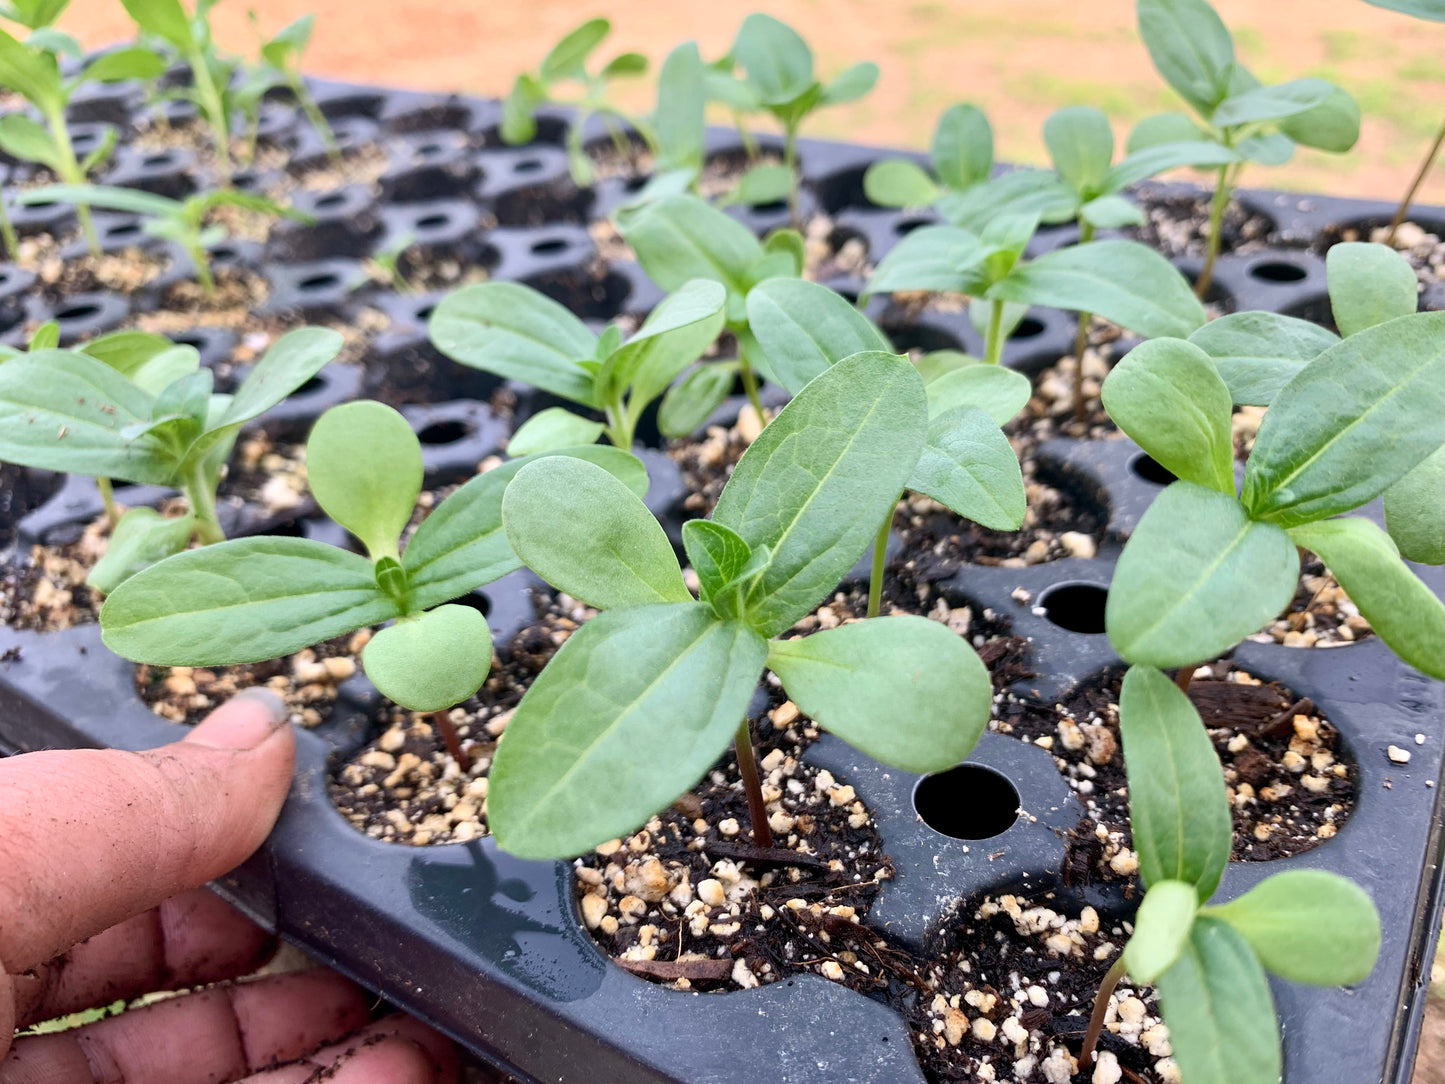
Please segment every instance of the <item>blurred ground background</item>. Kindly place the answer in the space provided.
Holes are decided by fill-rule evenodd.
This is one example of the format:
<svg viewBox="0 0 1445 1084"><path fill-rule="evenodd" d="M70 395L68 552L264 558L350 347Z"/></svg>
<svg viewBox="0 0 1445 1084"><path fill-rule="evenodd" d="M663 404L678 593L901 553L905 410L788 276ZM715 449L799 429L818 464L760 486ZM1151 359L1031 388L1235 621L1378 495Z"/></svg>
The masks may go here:
<svg viewBox="0 0 1445 1084"><path fill-rule="evenodd" d="M746 13L762 9L803 29L825 78L856 60L873 59L883 70L878 88L863 102L818 113L808 134L884 145L925 147L938 114L951 103L969 100L988 111L1002 159L1040 163L1044 158L1039 129L1046 115L1065 104L1092 104L1111 115L1122 138L1133 121L1181 104L1157 77L1136 34L1132 0L916 0L885 4L877 0L713 0L707 4L674 0L532 0L508 3L444 0L228 0L212 14L218 36L226 47L254 55L257 40L245 14L253 8L268 34L308 11L319 20L306 68L313 74L385 85L502 95L520 69L535 66L553 42L586 18L606 14L616 28L601 54L640 50L657 64L675 43L695 38L708 58L723 54ZM1244 185L1397 199L1445 114L1445 26L1387 12L1357 0L1213 0L1234 32L1241 58L1266 82L1309 75L1331 78L1357 96L1365 116L1361 141L1350 156L1305 152L1284 168L1249 167ZM130 37L132 27L118 0L75 0L62 24L94 47ZM1426 1023L1414 1084L1445 1084L1445 1000L1436 999ZM1422 192L1422 200L1445 204L1445 167L1437 166ZM622 98L631 107L650 110L653 99L643 80Z"/></svg>
<svg viewBox="0 0 1445 1084"><path fill-rule="evenodd" d="M903 0L714 0L708 4L668 0L529 0L523 4L460 0L227 0L212 14L219 36L226 45L254 53L255 38L245 14L254 7L268 32L311 10L319 23L307 67L318 75L421 88L503 94L519 68L536 65L554 40L589 16L607 14L616 28L604 51L638 50L658 63L672 45L693 37L708 58L724 53L738 24L750 10L764 10L805 29L825 76L861 58L879 62L883 75L874 94L854 105L820 112L811 133L873 143L923 147L942 108L963 99L984 107L994 122L1001 158L1042 162L1041 123L1051 110L1067 104L1094 104L1112 115L1122 133L1140 117L1178 104L1154 72L1136 34L1132 0ZM1331 78L1357 95L1367 119L1356 152L1343 158L1307 151L1283 168L1250 167L1244 184L1389 198L1401 191L1445 112L1445 25L1415 20L1353 0L1216 0L1246 63L1266 82L1312 74ZM62 23L94 46L128 37L131 26L118 0L76 0ZM1445 204L1445 170L1436 169L1424 198ZM639 85L629 104L650 108L652 96Z"/></svg>

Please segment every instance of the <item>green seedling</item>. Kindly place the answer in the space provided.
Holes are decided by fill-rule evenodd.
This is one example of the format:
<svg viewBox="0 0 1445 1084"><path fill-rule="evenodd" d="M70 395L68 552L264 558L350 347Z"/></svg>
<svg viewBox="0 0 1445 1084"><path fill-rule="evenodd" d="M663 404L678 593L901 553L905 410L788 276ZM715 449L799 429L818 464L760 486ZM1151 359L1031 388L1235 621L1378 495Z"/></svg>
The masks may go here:
<svg viewBox="0 0 1445 1084"><path fill-rule="evenodd" d="M35 31L52 27L70 4L70 0L10 0L0 4L0 17Z"/></svg>
<svg viewBox="0 0 1445 1084"><path fill-rule="evenodd" d="M999 364L1005 342L1031 305L1049 306L1075 312L1095 314L1145 336L1188 335L1204 323L1205 312L1181 274L1162 255L1132 240L1101 240L1064 247L1031 260L1023 259L1025 250L1041 222L1038 210L997 214L976 231L952 225L925 226L909 233L877 265L867 285L868 294L902 291L950 291L971 297L970 316L985 341L984 362Z"/></svg>
<svg viewBox="0 0 1445 1084"><path fill-rule="evenodd" d="M196 0L193 13L188 13L180 0L122 0L123 5L140 30L159 39L175 50L191 70L192 84L176 92L177 96L194 102L211 130L217 167L222 183L229 183L232 169L230 150L232 106L227 94L239 65L217 50L208 15L218 0Z"/></svg>
<svg viewBox="0 0 1445 1084"><path fill-rule="evenodd" d="M563 306L528 287L516 283L490 282L465 287L444 298L428 322L432 344L452 359L508 379L517 379L603 415L602 423L557 407L542 411L517 430L508 449L511 454L525 454L594 441L604 433L611 444L625 450L632 448L636 426L645 409L716 340L723 323L726 295L722 285L704 278L688 281L657 307L634 335L624 342L622 328L613 323L598 337Z"/></svg>
<svg viewBox="0 0 1445 1084"><path fill-rule="evenodd" d="M412 287L401 267L401 262L407 251L416 241L414 235L406 233L371 254L367 262L373 270L373 278L378 278L397 293L404 295L413 293Z"/></svg>
<svg viewBox="0 0 1445 1084"><path fill-rule="evenodd" d="M1220 247L1223 217L1242 169L1249 162L1280 166L1292 157L1296 144L1338 154L1352 149L1359 136L1360 110L1351 94L1323 78L1305 78L1264 85L1237 60L1233 37L1208 0L1136 0L1140 33L1159 74L1196 113L1195 119L1181 112L1162 113L1142 120L1130 135L1130 153L1165 144L1203 140L1215 143L1234 157L1219 165L1210 214L1205 263L1195 283L1198 297L1207 295Z"/></svg>
<svg viewBox="0 0 1445 1084"><path fill-rule="evenodd" d="M248 119L247 159L254 155L260 103L268 91L277 87L286 88L322 141L333 164L341 161L341 154L333 130L306 85L302 69L303 57L311 42L315 24L315 15L307 14L287 25L269 40L263 39L260 48L260 63L245 72L247 88L246 115ZM259 20L254 10L249 10L248 17L259 34Z"/></svg>
<svg viewBox="0 0 1445 1084"><path fill-rule="evenodd" d="M738 113L768 112L779 122L784 132L783 172L767 167L751 185L759 190L743 202L767 202L782 195L776 192L779 178L786 177L786 191L794 227L799 227L797 141L802 124L814 111L825 106L843 104L860 99L872 90L879 76L878 66L870 61L852 65L825 84L816 78L812 50L798 32L770 15L755 13L746 17L725 60L716 67L708 84L713 94L725 97ZM742 70L741 78L729 76L734 65ZM758 197L772 192L766 200Z"/></svg>
<svg viewBox="0 0 1445 1084"><path fill-rule="evenodd" d="M686 523L683 544L701 585L695 600L662 529L638 498L595 466L559 457L523 467L503 497L503 522L513 549L528 566L557 588L603 611L572 636L534 683L515 712L490 773L489 821L501 847L523 857L567 857L628 833L695 783L733 739L749 801L753 838L760 847L772 846L745 710L765 667L774 672L798 707L840 737L885 763L918 773L953 767L969 753L986 723L992 701L987 671L967 642L939 624L913 615L864 620L798 639L779 639L847 574L912 473L924 446L929 422L922 379L904 357L862 352L831 366L803 389L749 447L727 483L711 520Z"/></svg>
<svg viewBox="0 0 1445 1084"><path fill-rule="evenodd" d="M502 530L501 501L508 482L529 460L514 460L466 483L437 505L401 550L400 540L414 514L424 478L421 444L401 414L379 403L362 401L331 408L315 423L306 448L308 482L321 509L362 543L366 556L309 539L264 536L233 540L178 554L129 578L108 596L101 613L103 642L120 656L154 665L227 666L277 658L361 628L393 621L368 641L361 658L366 674L383 694L410 711L427 714L465 771L469 763L447 710L477 692L491 667L492 643L486 620L477 609L452 601L520 567ZM568 450L587 458L629 495L647 491L646 471L632 455L602 446Z"/></svg>
<svg viewBox="0 0 1445 1084"><path fill-rule="evenodd" d="M115 130L83 158L78 159L71 141L65 115L69 101L79 87L90 81L107 82L155 78L165 69L163 60L147 49L131 48L111 51L79 66L78 73L66 79L60 73L60 56L67 53L79 58L80 48L74 39L42 22L26 44L0 29L0 85L20 94L40 114L41 122L24 113L12 113L0 118L0 149L15 158L46 166L63 184L84 185L90 172L107 159L115 147ZM15 260L19 249L13 226L0 201L0 230L10 259ZM88 209L81 207L77 215L91 252L99 256L99 244ZM39 20L59 12L54 5L33 4L17 7L16 14Z"/></svg>
<svg viewBox="0 0 1445 1084"><path fill-rule="evenodd" d="M942 360L935 354L921 370L925 383L928 423L923 450L904 488L927 495L957 514L994 530L1017 531L1025 517L1026 497L1019 462L1001 427L1022 409L1031 395L1031 384L1022 374L960 355ZM747 298L749 325L773 363L775 377L792 395L800 394L809 383L845 357L864 351L892 353L893 347L867 318L833 290L804 280L780 278L765 281L750 291ZM887 543L894 513L891 505L878 528L874 541L867 616L879 615Z"/></svg>
<svg viewBox="0 0 1445 1084"><path fill-rule="evenodd" d="M92 586L109 591L139 565L184 548L193 537L204 545L225 539L216 515L216 494L221 474L242 425L280 403L337 355L343 343L340 334L322 328L303 328L287 333L272 346L233 395L212 394L212 372L200 367L197 350L139 332L121 332L90 343L86 352L52 349L35 350L0 364L0 461L60 472L179 488L186 497L190 513L181 520L162 519L148 509L131 509L115 526L122 540L92 572Z"/></svg>
<svg viewBox="0 0 1445 1084"><path fill-rule="evenodd" d="M568 130L567 146L572 177L578 185L590 184L595 172L583 142L585 122L594 114L601 117L618 153L626 158L630 153L626 128L631 128L654 153L658 147L649 123L642 118L630 115L609 99L614 81L642 76L647 72L648 60L637 52L620 53L594 73L588 67L594 53L611 32L610 20L594 17L566 35L547 53L537 71L519 74L505 103L501 132L504 141L513 145L529 143L536 136L536 110L545 105L564 105L578 110ZM558 87L579 86L581 95L573 97L558 93Z"/></svg>
<svg viewBox="0 0 1445 1084"><path fill-rule="evenodd" d="M278 204L266 197L233 189L214 189L178 200L141 190L123 187L94 185L54 185L31 190L20 197L21 204L59 202L75 203L80 208L98 207L145 216L141 229L151 236L174 243L183 249L194 265L197 279L206 297L214 296L215 282L208 253L230 237L224 225L206 222L211 212L222 207L235 207L254 213L306 222L308 216Z"/></svg>
<svg viewBox="0 0 1445 1084"><path fill-rule="evenodd" d="M721 401L732 384L734 374L740 376L750 402L760 420L765 419L758 390L758 373L770 377L769 362L748 326L747 292L764 280L779 277L799 278L803 269L803 238L793 230L776 230L761 242L747 227L695 196L669 195L619 213L617 226L645 271L663 289L676 292L692 279L711 279L726 289L725 328L736 337L738 353L734 369L708 364L674 387L661 408L665 418L705 418Z"/></svg>
<svg viewBox="0 0 1445 1084"><path fill-rule="evenodd" d="M1423 508L1401 484L1445 445L1445 313L1417 313L1414 277L1402 257L1382 245L1336 245L1329 253L1330 294L1342 340L1319 328L1307 337L1295 322L1276 316L1248 325L1240 313L1223 333L1197 332L1194 342L1165 338L1141 344L1116 365L1103 386L1103 403L1116 424L1177 479L1146 512L1119 559L1106 608L1106 630L1115 649L1129 662L1179 670L1185 686L1196 664L1219 655L1272 620L1289 605L1299 578L1298 546L1317 553L1384 642L1406 662L1435 677L1445 678L1445 606L1408 568L1391 536L1367 519L1341 516L1391 492L1397 512L1440 515L1439 502ZM1231 405L1253 399L1269 403L1236 496L1231 429ZM1291 357L1327 335L1330 344L1310 360ZM1396 526L1410 543L1421 517L1407 514Z"/></svg>
<svg viewBox="0 0 1445 1084"><path fill-rule="evenodd" d="M1146 892L1135 917L1133 935L1102 983L1079 1059L1080 1072L1088 1073L1113 990L1126 973L1137 983L1157 986L1175 1060L1188 1084L1278 1084L1282 1070L1279 1029L1265 971L1292 982L1322 986L1349 985L1363 980L1374 966L1381 943L1380 919L1371 898L1354 883L1324 870L1293 870L1271 876L1228 903L1211 903L1231 854L1233 834L1230 808L1219 761L1198 713L1186 695L1158 670L1136 665L1126 673L1119 703L1119 720L1128 777L1131 826Z"/></svg>

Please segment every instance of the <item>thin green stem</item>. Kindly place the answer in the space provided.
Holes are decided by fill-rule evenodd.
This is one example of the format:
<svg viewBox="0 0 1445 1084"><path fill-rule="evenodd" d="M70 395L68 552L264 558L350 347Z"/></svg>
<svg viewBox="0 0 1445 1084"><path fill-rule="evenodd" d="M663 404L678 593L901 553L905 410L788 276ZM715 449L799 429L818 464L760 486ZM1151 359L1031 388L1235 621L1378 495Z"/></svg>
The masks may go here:
<svg viewBox="0 0 1445 1084"><path fill-rule="evenodd" d="M802 230L799 202L800 179L797 164L796 140L797 136L796 126L788 125L785 130L784 149L784 163L790 175L788 203L791 227L798 230Z"/></svg>
<svg viewBox="0 0 1445 1084"><path fill-rule="evenodd" d="M744 113L738 110L733 110L733 117L734 125L738 133L743 146L746 157L750 161L757 158L759 153L759 146L755 137L746 126Z"/></svg>
<svg viewBox="0 0 1445 1084"><path fill-rule="evenodd" d="M1102 1030L1110 999L1115 989L1127 971L1122 951L1102 981L1094 1003L1093 1009L1078 1060L1080 1072L1087 1073L1092 1066L1096 1047Z"/></svg>
<svg viewBox="0 0 1445 1084"><path fill-rule="evenodd" d="M194 49L187 56L194 77L197 92L201 99L203 110L209 118L212 127L218 169L222 183L229 183L232 171L229 143L229 120L220 94L206 58L199 49Z"/></svg>
<svg viewBox="0 0 1445 1084"><path fill-rule="evenodd" d="M13 262L18 260L19 256L18 245L18 236L5 204L3 197L0 197L0 236L3 240L5 246L8 259Z"/></svg>
<svg viewBox="0 0 1445 1084"><path fill-rule="evenodd" d="M193 466L184 486L184 491L195 518L195 535L204 546L226 540L219 523L216 512L215 493L208 481L203 463L198 462Z"/></svg>
<svg viewBox="0 0 1445 1084"><path fill-rule="evenodd" d="M1075 420L1083 424L1087 419L1087 405L1084 389L1084 357L1088 344L1092 313L1080 312L1073 351L1075 360L1074 411ZM1094 240L1095 228L1092 223L1080 220L1079 244L1086 244Z"/></svg>
<svg viewBox="0 0 1445 1084"><path fill-rule="evenodd" d="M743 383L745 391L751 405L757 414L760 424L767 424L760 398L758 385L755 372L745 356L740 344L739 346L739 373Z"/></svg>
<svg viewBox="0 0 1445 1084"><path fill-rule="evenodd" d="M1232 194L1232 186L1230 180L1231 168L1226 164L1219 169L1216 187L1211 205L1205 263L1195 285L1195 294L1200 300L1204 299L1211 285L1214 268L1218 257L1222 240L1223 217Z"/></svg>
<svg viewBox="0 0 1445 1084"><path fill-rule="evenodd" d="M893 517L893 511L891 507L881 525L874 542L869 588L867 618L878 617L881 607L881 599L887 549Z"/></svg>
<svg viewBox="0 0 1445 1084"><path fill-rule="evenodd" d="M755 845L769 850L774 846L753 749L749 720L744 716L735 735L735 748L740 774L747 798Z"/></svg>
<svg viewBox="0 0 1445 1084"><path fill-rule="evenodd" d="M991 308L986 343L986 352L985 361L989 364L997 365L1001 363L1003 347L1002 327L1005 303L1000 300L994 300L990 302Z"/></svg>
<svg viewBox="0 0 1445 1084"><path fill-rule="evenodd" d="M80 186L86 183L86 178L76 157L62 108L46 113L47 123L53 140L60 153L60 174L63 182ZM98 237L95 230L89 206L83 203L76 205L77 217L91 255L98 257L101 253Z"/></svg>
<svg viewBox="0 0 1445 1084"><path fill-rule="evenodd" d="M106 519L113 529L118 522L120 517L115 501L112 482L110 478L96 477L96 483L102 498Z"/></svg>
<svg viewBox="0 0 1445 1084"><path fill-rule="evenodd" d="M634 438L636 420L630 417L626 402L620 397L615 402L605 408L606 426L606 434L609 442L615 447L625 450L631 450Z"/></svg>
<svg viewBox="0 0 1445 1084"><path fill-rule="evenodd" d="M1404 221L1410 207L1429 172L1445 141L1445 123L1442 123L1427 154L1390 223L1385 243L1389 245L1393 245L1397 230Z"/></svg>
<svg viewBox="0 0 1445 1084"><path fill-rule="evenodd" d="M307 119L320 138L333 164L339 164L342 158L341 152L330 123L321 111L298 73L287 70L286 77L293 95Z"/></svg>
<svg viewBox="0 0 1445 1084"><path fill-rule="evenodd" d="M188 246L188 251L195 265L197 280L202 289L203 295L208 299L214 297L215 291L215 281L210 265L209 255L205 248L199 244Z"/></svg>

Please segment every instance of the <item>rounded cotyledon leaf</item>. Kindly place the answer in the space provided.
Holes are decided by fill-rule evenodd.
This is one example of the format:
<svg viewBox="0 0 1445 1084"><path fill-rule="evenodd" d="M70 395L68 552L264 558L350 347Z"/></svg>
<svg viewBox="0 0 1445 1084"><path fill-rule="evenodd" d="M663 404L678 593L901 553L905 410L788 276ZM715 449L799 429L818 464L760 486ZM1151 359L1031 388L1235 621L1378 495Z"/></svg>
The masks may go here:
<svg viewBox="0 0 1445 1084"><path fill-rule="evenodd" d="M423 482L424 470L420 441L404 418L396 410L375 401L358 401L339 405L324 412L312 429L306 445L307 481L319 505L331 518L362 541L373 560L398 557L398 540L413 514Z"/></svg>
<svg viewBox="0 0 1445 1084"><path fill-rule="evenodd" d="M362 665L368 677L382 694L403 707L418 713L446 710L473 695L486 680L492 657L492 641L486 618L472 606L448 604L420 614L403 618L374 635L363 650Z"/></svg>

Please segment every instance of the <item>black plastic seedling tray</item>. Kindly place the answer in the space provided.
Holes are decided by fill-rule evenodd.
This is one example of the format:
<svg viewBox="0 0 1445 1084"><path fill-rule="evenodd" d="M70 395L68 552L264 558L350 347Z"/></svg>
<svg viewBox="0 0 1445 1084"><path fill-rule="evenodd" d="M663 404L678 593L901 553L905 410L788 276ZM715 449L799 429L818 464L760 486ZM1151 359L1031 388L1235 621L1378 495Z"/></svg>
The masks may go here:
<svg viewBox="0 0 1445 1084"><path fill-rule="evenodd" d="M277 828L259 853L215 887L260 923L455 1038L486 1062L522 1081L604 1084L923 1084L905 1021L889 1006L812 974L729 994L686 994L652 984L610 964L578 919L571 864L518 861L489 840L422 848L378 842L353 830L327 798L330 766L378 736L377 694L360 675L343 684L333 715L314 731L300 733L296 779ZM564 112L544 116L537 146L500 147L497 102L332 84L316 86L346 145L382 144L390 161L376 188L310 196L315 226L281 229L267 248L238 244L225 256L265 272L272 310L347 322L365 304L389 317L359 366L335 366L260 423L282 439L298 440L326 406L381 391L402 407L425 443L429 483L452 481L504 446L511 426L482 404L499 382L441 359L426 341L425 318L440 295L401 296L366 282L361 260L401 234L418 237L428 258L453 258L548 291L591 321L646 311L662 296L633 263L599 265L587 224L628 197L620 178L578 191L566 175ZM1376 900L1387 935L1377 967L1357 988L1316 990L1275 982L1289 1084L1405 1084L1410 1075L1441 904L1441 787L1445 687L1404 666L1377 639L1325 651L1245 643L1234 656L1249 671L1309 697L1341 732L1344 755L1358 765L1358 804L1335 838L1296 858L1229 866L1222 891L1231 896L1286 867L1323 866L1359 881ZM897 943L922 949L958 902L988 891L1033 889L1123 920L1131 907L1117 887L1068 887L1061 878L1066 838L1084 810L1043 749L987 733L971 760L1020 813L988 841L957 840L928 828L913 807L917 776L885 768L826 736L806 756L851 783L871 807L899 877L884 885L867 921ZM1041 477L1089 493L1108 513L1099 555L1024 568L968 567L938 588L952 599L985 607L1031 644L1032 678L1012 691L1048 702L1117 661L1100 629L1105 592L1120 545L1158 490L1136 445L1118 440L1048 442L1037 455ZM153 715L136 694L132 665L108 653L94 624L46 634L0 630L0 747L9 752L87 745L141 750L178 739L184 730ZM1387 219L1387 204L1247 191L1241 201L1272 220L1287 245L1220 259L1216 294L1231 305L1308 315L1327 314L1320 238L1329 230ZM858 237L874 260L924 216L870 207L862 193L862 172L881 150L811 141L800 148L808 205L832 216L835 243ZM0 266L0 335L17 340L23 319L58 318L66 342L111 329L160 296L95 294L48 304L21 269ZM101 507L93 484L26 471L17 487L50 495L34 509L0 510L0 530L19 547L72 540ZM1072 317L1036 310L1007 347L1006 363L1034 373L1071 351ZM872 310L901 344L978 348L966 316L932 312L903 325L881 299ZM532 620L530 574L518 572L478 593L500 642ZM129 155L123 145L109 181L184 191L193 161ZM80 131L126 122L140 98L124 86L88 90L71 111ZM683 481L668 457L649 451L653 509L676 534ZM293 165L321 154L315 135L281 104L267 111L266 137L290 147ZM211 327L187 335L224 381L236 335ZM344 543L338 531L303 505L282 529ZM760 232L785 223L783 208L733 211ZM64 227L63 208L22 215L22 230ZM515 386L517 424L548 399ZM256 527L255 509L229 507L230 530ZM1040 234L1036 251L1071 242L1070 226ZM710 135L714 153L736 149L736 135L720 130ZM107 216L101 232L130 237L126 216ZM1445 211L1422 211L1418 219L1445 232ZM123 501L156 500L162 491L129 489ZM1412 752L1404 766L1386 758L1392 743ZM1436 592L1445 592L1445 575L1420 569ZM844 278L828 284L856 295L862 281Z"/></svg>

